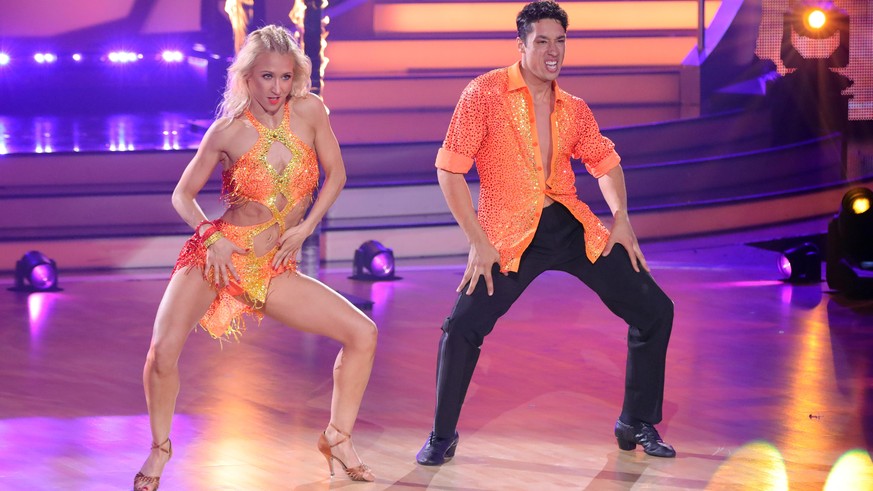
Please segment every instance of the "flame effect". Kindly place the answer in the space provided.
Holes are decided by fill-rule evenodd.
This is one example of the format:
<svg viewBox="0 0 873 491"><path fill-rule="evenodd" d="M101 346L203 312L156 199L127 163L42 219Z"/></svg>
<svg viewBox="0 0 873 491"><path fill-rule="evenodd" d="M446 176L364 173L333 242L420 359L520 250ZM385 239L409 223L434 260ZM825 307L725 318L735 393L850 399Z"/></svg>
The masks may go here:
<svg viewBox="0 0 873 491"><path fill-rule="evenodd" d="M228 16L231 23L234 36L234 43L235 53L238 53L244 43L247 33L248 24L252 16L252 9L254 4L254 0L226 0L224 9Z"/></svg>
<svg viewBox="0 0 873 491"><path fill-rule="evenodd" d="M304 35L305 31L305 15L307 8L305 0L295 0L289 15L290 19L297 29L296 37L301 47L305 51ZM323 93L325 69L329 61L325 54L327 43L327 37L329 33L327 27L330 20L328 16L322 16L321 23L321 38L319 52L319 86ZM328 0L322 0L320 8L322 12L328 7Z"/></svg>
<svg viewBox="0 0 873 491"><path fill-rule="evenodd" d="M291 22L298 28L294 34L302 49L303 45L302 33L305 31L304 21L305 17L306 7L304 0L295 0L289 15Z"/></svg>

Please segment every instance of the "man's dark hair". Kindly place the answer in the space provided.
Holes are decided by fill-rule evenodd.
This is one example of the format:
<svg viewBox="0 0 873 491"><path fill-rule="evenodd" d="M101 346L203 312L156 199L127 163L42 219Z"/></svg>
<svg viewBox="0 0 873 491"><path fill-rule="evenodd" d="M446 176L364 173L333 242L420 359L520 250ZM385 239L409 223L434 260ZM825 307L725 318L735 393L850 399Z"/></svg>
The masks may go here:
<svg viewBox="0 0 873 491"><path fill-rule="evenodd" d="M526 44L526 37L533 29L532 25L537 22L543 19L553 19L559 22L565 31L568 29L568 17L566 11L557 4L557 2L550 0L533 1L526 5L519 13L516 19L518 37Z"/></svg>

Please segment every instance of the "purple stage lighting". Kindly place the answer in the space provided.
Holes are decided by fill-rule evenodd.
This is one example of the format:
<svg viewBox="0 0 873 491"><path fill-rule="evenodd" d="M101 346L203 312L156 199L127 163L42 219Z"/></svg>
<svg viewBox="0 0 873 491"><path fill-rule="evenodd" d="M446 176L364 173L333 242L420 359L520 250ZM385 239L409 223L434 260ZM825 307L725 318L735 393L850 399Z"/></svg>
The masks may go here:
<svg viewBox="0 0 873 491"><path fill-rule="evenodd" d="M37 53L33 55L35 61L40 64L53 63L57 60L57 56L52 53Z"/></svg>
<svg viewBox="0 0 873 491"><path fill-rule="evenodd" d="M813 282L821 282L821 255L817 246L811 243L806 243L785 250L778 260L778 267L780 271L785 277L787 281L792 283Z"/></svg>
<svg viewBox="0 0 873 491"><path fill-rule="evenodd" d="M11 60L10 56L6 53L2 52L0 52L0 66L5 66L9 64Z"/></svg>
<svg viewBox="0 0 873 491"><path fill-rule="evenodd" d="M16 263L15 286L10 290L31 292L38 291L57 291L61 289L58 286L58 273L55 261L38 251L33 250L28 252Z"/></svg>
<svg viewBox="0 0 873 491"><path fill-rule="evenodd" d="M393 271L394 268L393 259L385 254L380 254L373 258L370 264L370 268L376 277L384 277L390 275Z"/></svg>
<svg viewBox="0 0 873 491"><path fill-rule="evenodd" d="M181 51L175 50L166 50L161 53L161 58L164 62L171 63L177 63L183 61L184 56Z"/></svg>
<svg viewBox="0 0 873 491"><path fill-rule="evenodd" d="M395 275L395 259L393 254L393 250L386 247L377 241L372 240L364 243L355 251L353 265L353 279L361 279L375 281L384 281L398 279Z"/></svg>
<svg viewBox="0 0 873 491"><path fill-rule="evenodd" d="M134 62L142 58L142 55L134 52L126 51L113 51L108 54L108 58L110 62L115 63L129 63Z"/></svg>

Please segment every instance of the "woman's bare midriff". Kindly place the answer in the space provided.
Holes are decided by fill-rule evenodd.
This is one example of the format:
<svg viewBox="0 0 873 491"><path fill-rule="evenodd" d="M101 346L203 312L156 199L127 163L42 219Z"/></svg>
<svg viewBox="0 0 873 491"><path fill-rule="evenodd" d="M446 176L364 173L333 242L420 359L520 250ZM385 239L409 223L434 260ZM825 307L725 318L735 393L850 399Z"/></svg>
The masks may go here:
<svg viewBox="0 0 873 491"><path fill-rule="evenodd" d="M231 225L247 227L257 226L273 220L273 215L267 206L252 201L234 205L227 209L221 220ZM274 224L254 237L253 244L254 251L257 256L262 256L278 245L280 237L280 230L278 225ZM298 225L303 220L308 203L300 202L295 205L285 219L285 229ZM288 203L280 202L278 207L280 211Z"/></svg>

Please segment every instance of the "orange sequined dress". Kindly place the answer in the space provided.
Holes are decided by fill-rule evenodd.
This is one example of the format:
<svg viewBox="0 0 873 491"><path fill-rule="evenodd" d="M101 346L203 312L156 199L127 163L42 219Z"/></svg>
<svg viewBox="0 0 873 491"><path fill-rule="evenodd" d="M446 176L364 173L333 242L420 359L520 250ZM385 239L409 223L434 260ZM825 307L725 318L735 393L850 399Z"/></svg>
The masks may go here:
<svg viewBox="0 0 873 491"><path fill-rule="evenodd" d="M264 316L259 310L265 303L271 278L288 271L297 271L294 263L274 269L271 263L278 249L278 243L265 253L257 256L254 245L255 237L273 227L278 227L278 237L285 232L287 215L300 203L308 204L318 184L317 156L314 150L291 132L290 125L290 110L286 102L282 124L276 129L268 129L246 109L245 116L258 132L258 140L248 151L222 173L222 197L231 207L253 202L268 208L272 216L268 221L252 225L236 225L219 218L213 222L225 237L248 252L244 254L233 254L232 261L242 281L218 289L217 296L198 324L214 337L238 337L245 329L244 314L251 314L259 320ZM201 272L205 266L206 252L201 236L196 233L185 243L172 273L187 268L199 268ZM268 164L267 154L274 143L283 144L293 155L281 171Z"/></svg>

